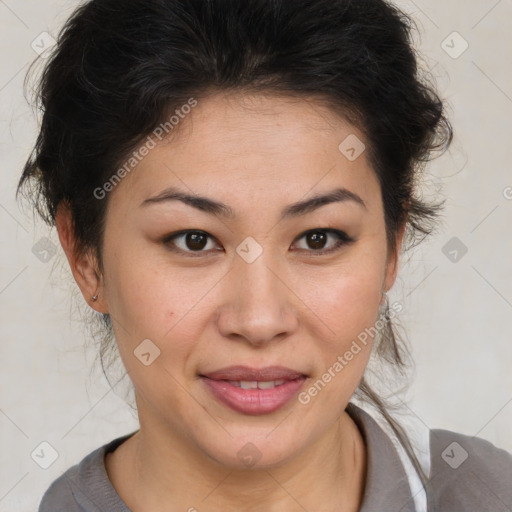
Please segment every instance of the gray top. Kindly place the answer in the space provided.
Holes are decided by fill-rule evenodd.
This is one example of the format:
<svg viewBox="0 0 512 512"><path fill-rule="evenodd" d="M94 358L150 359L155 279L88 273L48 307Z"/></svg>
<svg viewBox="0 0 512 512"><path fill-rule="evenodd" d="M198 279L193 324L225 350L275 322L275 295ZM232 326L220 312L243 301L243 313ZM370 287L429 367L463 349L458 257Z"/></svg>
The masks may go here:
<svg viewBox="0 0 512 512"><path fill-rule="evenodd" d="M426 491L428 512L512 512L512 454L496 447L486 440L440 429L431 429L430 434L430 478ZM364 495L360 512L415 512L415 505L406 471L390 438L374 419L365 411L351 403L346 409L360 430L367 448L367 471ZM54 481L43 496L38 512L130 512L108 479L104 463L105 454L114 450L135 432L115 439L96 449Z"/></svg>

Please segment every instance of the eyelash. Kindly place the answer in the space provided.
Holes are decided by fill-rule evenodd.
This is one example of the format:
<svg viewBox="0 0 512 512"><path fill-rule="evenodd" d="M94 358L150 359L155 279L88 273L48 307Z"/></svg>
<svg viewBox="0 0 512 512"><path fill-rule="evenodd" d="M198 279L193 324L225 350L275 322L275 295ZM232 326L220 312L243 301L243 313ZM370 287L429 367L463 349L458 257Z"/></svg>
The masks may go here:
<svg viewBox="0 0 512 512"><path fill-rule="evenodd" d="M300 240L309 234L314 233L319 233L333 234L337 236L338 240L334 246L329 249L310 250L306 249L298 249L301 251L305 251L311 253L310 256L319 256L333 253L339 250L344 246L349 245L357 240L349 236L343 231L330 228L315 228L302 233L296 240ZM206 235L209 239L215 240L215 238L206 232L199 230L183 230L178 232L172 233L163 238L163 243L172 251L184 255L187 257L200 257L209 252L210 251L187 251L177 248L173 243L173 239L191 233Z"/></svg>

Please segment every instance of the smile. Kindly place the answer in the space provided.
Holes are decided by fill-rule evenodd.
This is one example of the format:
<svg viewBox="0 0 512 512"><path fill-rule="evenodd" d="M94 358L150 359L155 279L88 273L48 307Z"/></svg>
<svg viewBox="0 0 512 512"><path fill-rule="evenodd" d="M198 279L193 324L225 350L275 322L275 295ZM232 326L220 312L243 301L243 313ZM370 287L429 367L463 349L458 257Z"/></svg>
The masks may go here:
<svg viewBox="0 0 512 512"><path fill-rule="evenodd" d="M268 414L274 412L288 404L293 397L297 395L307 379L306 375L300 375L299 377L289 380L282 379L270 381L246 381L216 380L203 376L201 378L210 394L216 399L233 410L243 414L252 415L257 415Z"/></svg>

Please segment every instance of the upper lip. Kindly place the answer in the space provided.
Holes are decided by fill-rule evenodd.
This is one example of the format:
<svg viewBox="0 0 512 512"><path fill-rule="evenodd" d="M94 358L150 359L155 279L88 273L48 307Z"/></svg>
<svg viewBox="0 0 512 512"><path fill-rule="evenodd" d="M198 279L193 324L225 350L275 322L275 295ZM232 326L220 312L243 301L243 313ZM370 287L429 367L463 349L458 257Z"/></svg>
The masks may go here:
<svg viewBox="0 0 512 512"><path fill-rule="evenodd" d="M282 366L270 366L262 368L255 368L241 365L223 368L212 372L200 374L203 376L213 380L248 381L264 381L287 380L294 380L305 375L304 373Z"/></svg>

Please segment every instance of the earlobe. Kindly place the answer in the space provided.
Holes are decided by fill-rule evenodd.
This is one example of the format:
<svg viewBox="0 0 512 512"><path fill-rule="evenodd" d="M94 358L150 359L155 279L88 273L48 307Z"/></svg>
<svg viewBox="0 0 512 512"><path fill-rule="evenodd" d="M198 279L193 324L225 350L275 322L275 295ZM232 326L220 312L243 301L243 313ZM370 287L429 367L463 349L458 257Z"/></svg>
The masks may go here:
<svg viewBox="0 0 512 512"><path fill-rule="evenodd" d="M83 251L79 250L74 233L73 226L72 214L68 205L61 203L58 208L55 221L59 239L67 258L73 275L87 303L95 310L102 313L108 313L108 309L102 295L102 281L97 269L98 267L96 259L91 250Z"/></svg>

